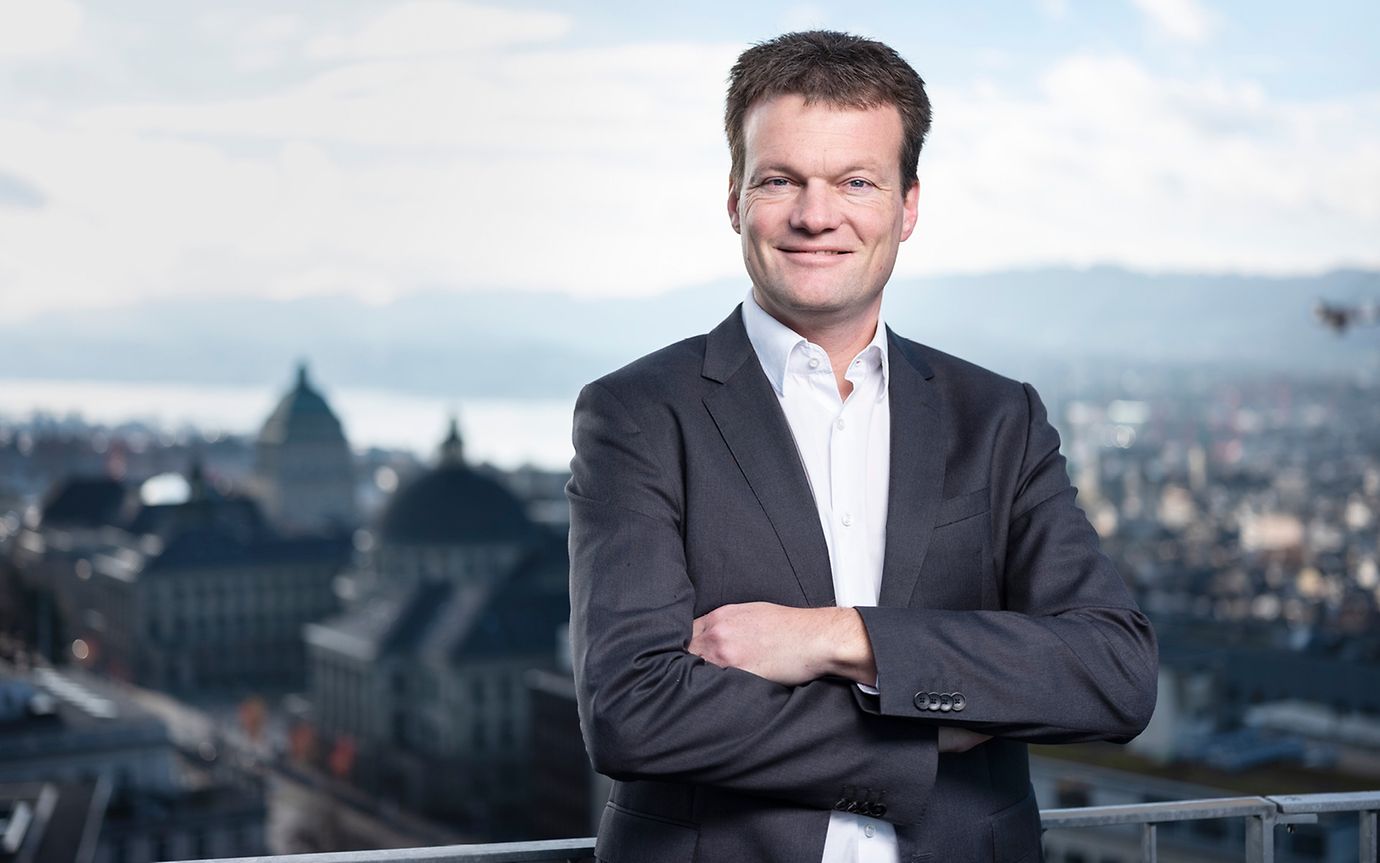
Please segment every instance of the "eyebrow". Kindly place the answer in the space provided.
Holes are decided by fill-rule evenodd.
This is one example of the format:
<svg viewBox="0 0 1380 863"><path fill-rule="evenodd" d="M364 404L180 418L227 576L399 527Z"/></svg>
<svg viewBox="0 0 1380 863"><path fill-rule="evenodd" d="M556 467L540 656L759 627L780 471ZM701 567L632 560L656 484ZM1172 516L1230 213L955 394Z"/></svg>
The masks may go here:
<svg viewBox="0 0 1380 863"><path fill-rule="evenodd" d="M803 172L782 163L773 162L761 164L748 176L752 181L768 176L773 176L778 174L794 176L798 176ZM883 174L886 170L873 163L860 162L851 164L836 172L836 176L843 177L860 172L875 174Z"/></svg>

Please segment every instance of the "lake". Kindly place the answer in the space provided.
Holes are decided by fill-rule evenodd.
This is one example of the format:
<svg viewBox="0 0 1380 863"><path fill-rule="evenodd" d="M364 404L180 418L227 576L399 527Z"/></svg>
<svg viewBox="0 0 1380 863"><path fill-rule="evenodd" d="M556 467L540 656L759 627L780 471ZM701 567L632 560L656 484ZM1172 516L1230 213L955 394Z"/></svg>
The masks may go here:
<svg viewBox="0 0 1380 863"><path fill-rule="evenodd" d="M573 395L568 399L439 398L378 390L341 388L322 392L340 419L351 446L358 451L371 446L404 449L430 457L446 435L450 413L457 414L468 460L512 468L527 464L550 469L566 469L573 452L570 441ZM202 431L255 435L284 392L282 388L149 382L123 382L0 378L0 417L14 422L40 411L61 417L77 414L90 423L113 425L133 420L170 431L192 426Z"/></svg>

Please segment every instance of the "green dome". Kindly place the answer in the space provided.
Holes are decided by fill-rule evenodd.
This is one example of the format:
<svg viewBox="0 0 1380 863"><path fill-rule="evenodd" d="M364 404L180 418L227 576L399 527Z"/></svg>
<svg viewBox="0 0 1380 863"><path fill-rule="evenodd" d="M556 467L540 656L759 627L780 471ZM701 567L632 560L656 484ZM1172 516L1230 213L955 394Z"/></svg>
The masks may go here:
<svg viewBox="0 0 1380 863"><path fill-rule="evenodd" d="M323 397L309 383L305 363L298 367L298 379L295 387L284 396L265 423L259 435L259 444L307 443L344 443L345 439L340 422Z"/></svg>

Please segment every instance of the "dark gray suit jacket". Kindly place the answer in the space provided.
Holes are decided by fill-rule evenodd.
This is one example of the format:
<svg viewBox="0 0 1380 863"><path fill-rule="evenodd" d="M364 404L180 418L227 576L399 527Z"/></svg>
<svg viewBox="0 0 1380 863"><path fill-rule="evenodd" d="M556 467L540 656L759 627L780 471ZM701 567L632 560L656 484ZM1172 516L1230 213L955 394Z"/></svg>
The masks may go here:
<svg viewBox="0 0 1380 863"><path fill-rule="evenodd" d="M868 813L896 823L902 861L1040 860L1039 818L1028 775L1026 743L1131 739L1147 724L1155 701L1157 660L1155 638L1076 503L1056 434L1034 389L889 332L891 463L884 571L877 608L859 608L875 653L880 696L867 696L846 680L823 679L792 688L687 653L693 619L725 604L762 600L802 608L834 605L830 563L815 504L787 423L736 311L710 333L669 346L584 387L575 408L571 499L571 634L581 725L594 767L617 780L600 826L596 855L613 863L820 860L831 808ZM962 755L936 752L938 724L965 726L994 737Z"/></svg>

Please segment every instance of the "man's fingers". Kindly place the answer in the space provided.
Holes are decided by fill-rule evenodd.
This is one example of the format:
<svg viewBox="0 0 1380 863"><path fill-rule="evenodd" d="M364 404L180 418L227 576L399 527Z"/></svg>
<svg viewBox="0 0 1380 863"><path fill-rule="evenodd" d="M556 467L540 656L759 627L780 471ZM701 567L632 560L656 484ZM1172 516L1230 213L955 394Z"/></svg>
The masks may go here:
<svg viewBox="0 0 1380 863"><path fill-rule="evenodd" d="M819 676L811 659L818 651L818 627L814 621L823 610L796 609L764 602L723 605L692 621L692 635L687 650L713 664L725 668L736 668L784 685L799 685Z"/></svg>
<svg viewBox="0 0 1380 863"><path fill-rule="evenodd" d="M708 614L692 620L692 637L686 649L691 653L712 662L722 665L717 659L711 638L707 637L710 626L708 619L710 615Z"/></svg>

